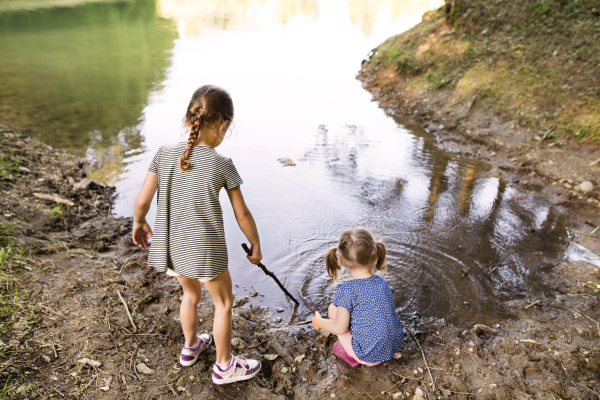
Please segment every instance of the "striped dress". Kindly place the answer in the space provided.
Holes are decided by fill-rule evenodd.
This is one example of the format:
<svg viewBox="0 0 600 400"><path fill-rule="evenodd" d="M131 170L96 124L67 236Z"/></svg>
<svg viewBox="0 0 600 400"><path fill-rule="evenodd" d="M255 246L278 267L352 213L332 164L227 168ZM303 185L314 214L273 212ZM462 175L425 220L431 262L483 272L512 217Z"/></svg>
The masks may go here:
<svg viewBox="0 0 600 400"><path fill-rule="evenodd" d="M178 168L178 161L186 146L185 142L174 145L161 147L156 154L148 170L158 176L157 201L157 211L148 263L160 272L174 271L176 275L208 281L228 268L228 258L224 232L222 212L219 200L219 193L222 188L231 189L241 185L242 181L231 159L221 156L210 146L193 146L188 157L192 168L185 173Z"/></svg>

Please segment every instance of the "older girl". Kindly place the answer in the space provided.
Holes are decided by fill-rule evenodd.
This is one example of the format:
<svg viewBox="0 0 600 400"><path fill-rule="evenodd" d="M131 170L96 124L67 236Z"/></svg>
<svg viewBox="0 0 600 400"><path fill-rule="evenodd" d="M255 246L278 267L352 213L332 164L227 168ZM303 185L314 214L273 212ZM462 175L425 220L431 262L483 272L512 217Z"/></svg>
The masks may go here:
<svg viewBox="0 0 600 400"><path fill-rule="evenodd" d="M352 367L357 367L361 365L373 366L390 359L404 341L403 328L396 314L392 295L393 290L382 276L373 274L373 268L385 274L386 264L386 247L381 241L375 241L368 230L361 228L344 231L337 247L329 250L326 262L328 274L336 281L340 265L350 271L352 279L340 285L336 290L333 302L328 309L329 319L323 319L317 311L312 320L314 327L338 335L339 341L333 344L334 354Z"/></svg>
<svg viewBox="0 0 600 400"><path fill-rule="evenodd" d="M213 332L216 349L216 362L213 367L213 383L224 384L253 378L261 368L260 362L231 354L233 292L231 279L228 269L228 261L219 193L222 188L226 190L240 228L251 244L252 255L247 258L254 264L258 264L262 258L259 237L254 220L244 201L240 187L242 181L231 159L221 156L215 150L222 142L232 122L234 114L233 102L228 92L219 87L208 85L196 89L188 106L184 121L189 130L188 141L159 148L150 166L142 188L135 201L134 210L133 241L141 247L148 246L148 235L153 238L148 263L159 271L176 277L181 285L184 293L180 309L180 317L185 340L180 359L181 366L191 366L198 360L198 356L212 344L211 336L207 334L197 335L197 306L201 296L202 282L213 298L215 309ZM155 192L157 192L157 214L153 232L145 218Z"/></svg>

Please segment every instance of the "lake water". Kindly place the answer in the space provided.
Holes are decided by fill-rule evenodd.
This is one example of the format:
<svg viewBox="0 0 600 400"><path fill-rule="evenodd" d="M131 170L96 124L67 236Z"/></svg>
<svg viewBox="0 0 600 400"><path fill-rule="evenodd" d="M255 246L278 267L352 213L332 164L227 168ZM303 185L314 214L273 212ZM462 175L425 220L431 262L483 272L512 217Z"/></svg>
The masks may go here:
<svg viewBox="0 0 600 400"><path fill-rule="evenodd" d="M0 119L53 145L91 158L90 177L115 183L120 193L115 206L116 215L131 216L133 202L158 147L187 138L180 123L191 95L198 86L211 83L229 90L236 106L235 128L217 151L233 159L244 180L242 190L259 226L265 263L304 304L295 309L269 277L247 262L240 244L244 242L224 192L222 198L232 274L238 297L256 291L264 295L251 299L252 304L286 309L284 316L293 321L307 317L311 308L324 311L336 288L325 274L324 257L345 229L363 225L386 242L389 250L388 280L395 289L397 312L439 317L455 323L496 322L507 315L502 304L531 290L546 291L539 275L563 256L567 235L564 220L542 199L523 197L509 183L495 177L485 164L441 150L432 135L379 109L355 77L366 54L390 35L401 33L419 22L424 11L440 6L440 1L346 0L251 0L86 2L76 6L45 7L46 2L6 0L0 8ZM289 156L297 165L285 168L276 159ZM153 221L154 205L148 219Z"/></svg>

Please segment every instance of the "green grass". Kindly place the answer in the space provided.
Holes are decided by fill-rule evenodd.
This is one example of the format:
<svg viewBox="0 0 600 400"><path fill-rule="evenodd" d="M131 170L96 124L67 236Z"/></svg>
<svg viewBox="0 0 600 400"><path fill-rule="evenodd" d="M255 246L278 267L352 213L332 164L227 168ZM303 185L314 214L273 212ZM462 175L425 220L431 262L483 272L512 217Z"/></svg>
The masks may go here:
<svg viewBox="0 0 600 400"><path fill-rule="evenodd" d="M451 94L463 77L473 68L484 66L493 81L482 80L476 83L476 108L481 106L500 116L506 121L536 131L550 125L555 126L556 142L560 144L570 141L600 140L600 74L597 69L600 64L600 19L597 0L525 0L516 2L511 0L480 1L476 0L455 0L454 6L447 15L442 7L437 14L406 32L388 39L372 52L367 66L393 67L403 78L406 85L413 84L429 91L444 90ZM525 110L535 110L520 114L515 118L516 112Z"/></svg>

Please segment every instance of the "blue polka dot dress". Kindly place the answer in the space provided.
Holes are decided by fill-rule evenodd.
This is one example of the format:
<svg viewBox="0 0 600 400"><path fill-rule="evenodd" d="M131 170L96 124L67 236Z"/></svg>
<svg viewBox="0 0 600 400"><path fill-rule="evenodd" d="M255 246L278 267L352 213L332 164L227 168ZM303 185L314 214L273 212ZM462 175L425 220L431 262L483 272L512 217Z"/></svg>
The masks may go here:
<svg viewBox="0 0 600 400"><path fill-rule="evenodd" d="M386 279L378 275L373 275L372 277L361 279L354 279L340 285L336 290L333 302L335 306L342 307L350 312L350 322L349 329L352 336L352 346L358 358L363 361L371 363L377 363L389 360L404 341L403 327L396 313L392 295L393 291Z"/></svg>

